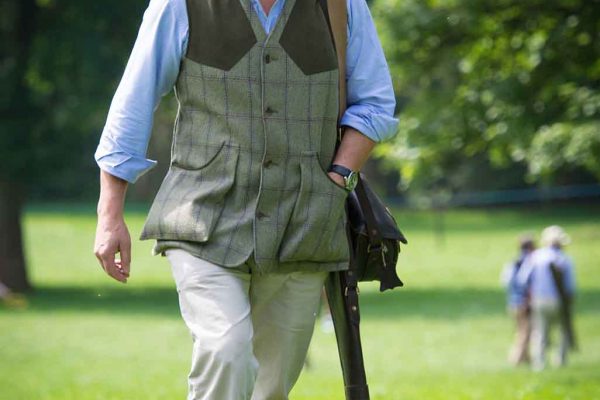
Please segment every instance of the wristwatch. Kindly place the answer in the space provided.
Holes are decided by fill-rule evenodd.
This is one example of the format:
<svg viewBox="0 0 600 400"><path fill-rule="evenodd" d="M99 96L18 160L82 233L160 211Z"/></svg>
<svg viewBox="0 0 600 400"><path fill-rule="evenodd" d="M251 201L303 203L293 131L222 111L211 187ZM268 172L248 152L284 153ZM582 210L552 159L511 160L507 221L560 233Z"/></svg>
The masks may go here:
<svg viewBox="0 0 600 400"><path fill-rule="evenodd" d="M344 178L345 188L346 190L351 191L356 187L358 180L358 172L353 171L343 166L336 164L331 164L327 172L332 172L336 173L340 175Z"/></svg>

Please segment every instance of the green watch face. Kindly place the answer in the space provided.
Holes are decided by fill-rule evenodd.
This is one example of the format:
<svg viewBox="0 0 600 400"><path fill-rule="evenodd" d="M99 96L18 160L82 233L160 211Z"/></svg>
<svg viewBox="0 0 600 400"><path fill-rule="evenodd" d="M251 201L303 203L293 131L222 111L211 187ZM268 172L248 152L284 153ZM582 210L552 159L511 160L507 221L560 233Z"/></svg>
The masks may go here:
<svg viewBox="0 0 600 400"><path fill-rule="evenodd" d="M344 177L345 184L345 188L350 191L354 190L358 181L358 174L354 171L349 174L349 175Z"/></svg>

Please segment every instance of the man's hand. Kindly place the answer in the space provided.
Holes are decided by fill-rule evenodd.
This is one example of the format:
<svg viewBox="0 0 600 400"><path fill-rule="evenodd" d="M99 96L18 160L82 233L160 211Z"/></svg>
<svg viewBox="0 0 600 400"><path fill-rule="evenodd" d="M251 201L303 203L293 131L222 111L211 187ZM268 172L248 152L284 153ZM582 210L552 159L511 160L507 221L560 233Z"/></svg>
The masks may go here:
<svg viewBox="0 0 600 400"><path fill-rule="evenodd" d="M94 253L107 274L119 282L126 283L130 273L131 253L131 238L123 217L123 206L128 182L101 170L100 180L101 184L100 197L97 210L98 220L94 248ZM115 258L116 253L120 255L119 259Z"/></svg>
<svg viewBox="0 0 600 400"><path fill-rule="evenodd" d="M131 252L131 239L126 225L123 219L114 219L99 216L94 247L94 253L99 260L100 264L107 274L116 280L126 284L130 272ZM116 253L120 253L120 259L115 258Z"/></svg>

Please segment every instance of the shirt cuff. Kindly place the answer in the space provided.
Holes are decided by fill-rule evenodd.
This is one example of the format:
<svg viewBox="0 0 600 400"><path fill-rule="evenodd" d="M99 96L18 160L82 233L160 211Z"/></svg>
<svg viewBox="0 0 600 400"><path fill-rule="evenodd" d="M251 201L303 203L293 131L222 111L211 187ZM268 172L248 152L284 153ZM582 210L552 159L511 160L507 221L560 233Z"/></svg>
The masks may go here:
<svg viewBox="0 0 600 400"><path fill-rule="evenodd" d="M95 155L96 162L102 170L112 175L125 180L131 183L135 183L138 178L154 167L157 163L156 161L134 156L121 151L112 152L102 155L98 149Z"/></svg>
<svg viewBox="0 0 600 400"><path fill-rule="evenodd" d="M378 112L365 105L355 105L349 107L344 114L339 125L345 125L355 129L375 142L380 142L388 140L397 133L398 124L398 120L392 116Z"/></svg>

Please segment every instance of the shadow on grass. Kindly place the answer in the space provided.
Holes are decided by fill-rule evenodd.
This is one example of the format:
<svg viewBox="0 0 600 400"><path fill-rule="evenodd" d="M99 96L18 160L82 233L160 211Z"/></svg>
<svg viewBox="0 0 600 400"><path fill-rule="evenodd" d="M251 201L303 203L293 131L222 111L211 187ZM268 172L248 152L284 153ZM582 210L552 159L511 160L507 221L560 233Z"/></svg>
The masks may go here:
<svg viewBox="0 0 600 400"><path fill-rule="evenodd" d="M38 287L28 298L29 303L28 310L35 312L71 312L82 313L101 312L113 315L134 315L138 314L164 316L179 318L179 310L176 290L170 287L120 288L92 287L60 286L58 287Z"/></svg>
<svg viewBox="0 0 600 400"><path fill-rule="evenodd" d="M467 288L463 289L439 288L429 289L397 289L391 292L381 293L365 290L360 296L362 316L366 319L389 319L406 318L447 319L455 320L494 316L505 313L504 293L500 290ZM28 297L29 306L25 312L45 312L104 313L112 315L154 315L162 317L179 318L177 294L173 287L122 288L100 288L65 286L63 287L40 287ZM600 309L600 289L582 291L578 297L576 307L577 314L588 313L598 313Z"/></svg>

